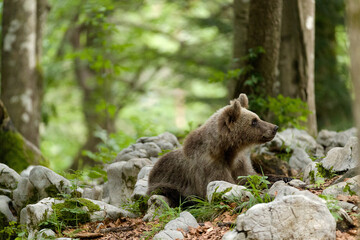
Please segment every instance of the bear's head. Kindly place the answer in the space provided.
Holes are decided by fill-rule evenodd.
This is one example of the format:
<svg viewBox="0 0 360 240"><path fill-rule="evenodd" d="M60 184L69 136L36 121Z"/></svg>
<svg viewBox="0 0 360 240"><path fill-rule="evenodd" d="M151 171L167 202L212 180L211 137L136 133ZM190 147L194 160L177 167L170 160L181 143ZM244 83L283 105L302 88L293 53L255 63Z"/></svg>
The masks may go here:
<svg viewBox="0 0 360 240"><path fill-rule="evenodd" d="M278 129L278 126L267 122L260 119L258 115L248 110L248 99L246 94L240 94L239 98L232 100L229 105L224 108L221 114L218 119L218 128L220 134L234 144L244 147L250 145L255 144L259 144L267 142L274 138Z"/></svg>

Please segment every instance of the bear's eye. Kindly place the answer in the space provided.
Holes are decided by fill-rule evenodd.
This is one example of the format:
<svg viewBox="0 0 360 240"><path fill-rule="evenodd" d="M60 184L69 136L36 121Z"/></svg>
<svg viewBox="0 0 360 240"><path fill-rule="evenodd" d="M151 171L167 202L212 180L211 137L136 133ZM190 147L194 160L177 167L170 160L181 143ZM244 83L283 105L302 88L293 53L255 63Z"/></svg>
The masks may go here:
<svg viewBox="0 0 360 240"><path fill-rule="evenodd" d="M252 126L256 126L258 122L259 121L255 118L254 118L251 123Z"/></svg>

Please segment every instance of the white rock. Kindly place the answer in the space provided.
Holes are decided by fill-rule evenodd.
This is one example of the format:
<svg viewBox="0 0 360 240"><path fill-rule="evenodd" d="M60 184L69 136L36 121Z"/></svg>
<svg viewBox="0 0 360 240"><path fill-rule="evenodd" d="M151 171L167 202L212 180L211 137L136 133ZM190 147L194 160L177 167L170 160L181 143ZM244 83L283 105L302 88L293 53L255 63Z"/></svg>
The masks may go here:
<svg viewBox="0 0 360 240"><path fill-rule="evenodd" d="M325 200L324 200L320 198L316 195L307 190L303 190L301 191L295 188L288 185L282 181L277 181L279 182L275 182L268 192L269 196L275 198L275 200L281 198L285 196L300 195L305 196L312 200L321 204L325 204L326 203Z"/></svg>
<svg viewBox="0 0 360 240"><path fill-rule="evenodd" d="M239 233L239 239L298 239L317 240L322 239L330 240L336 238L336 223L326 205L312 200L305 196L296 195L292 196L284 196L270 203L258 204L249 209L246 213L238 216L236 223L236 229Z"/></svg>
<svg viewBox="0 0 360 240"><path fill-rule="evenodd" d="M336 147L344 147L350 138L356 136L356 128L352 128L345 131L339 132L324 130L320 131L317 137L317 142L325 147L326 152L328 152L331 148Z"/></svg>
<svg viewBox="0 0 360 240"><path fill-rule="evenodd" d="M209 202L211 202L213 197L214 192L220 193L231 188L231 190L222 195L222 198L227 200L240 199L244 197L251 197L251 193L247 191L246 192L246 187L234 184L224 181L213 181L208 184L207 189L207 198Z"/></svg>
<svg viewBox="0 0 360 240"><path fill-rule="evenodd" d="M95 217L103 215L105 216L103 219L99 219L101 220L105 219L104 218L117 219L121 217L128 217L132 218L136 217L135 214L132 213L128 211L114 206L101 201L99 201L91 199L86 199L88 200L99 206L101 210L97 212L94 212L90 217L91 221L99 220ZM103 212L105 214L99 214L99 212Z"/></svg>
<svg viewBox="0 0 360 240"><path fill-rule="evenodd" d="M134 190L138 174L143 167L148 165L152 165L152 163L149 159L141 158L133 159L127 161L116 162L111 164L107 167L108 181L109 194L110 200L110 204L118 206L124 203L129 201Z"/></svg>
<svg viewBox="0 0 360 240"><path fill-rule="evenodd" d="M173 230L182 229L185 231L189 231L189 227L197 228L199 226L196 220L189 212L185 211L183 212L181 212L179 217L167 223L164 228L166 230Z"/></svg>
<svg viewBox="0 0 360 240"><path fill-rule="evenodd" d="M267 146L271 146L276 147L273 145L277 145L277 148L280 148L284 146L289 147L292 149L294 149L297 147L307 150L311 150L310 151L315 153L317 144L314 138L307 133L306 131L293 128L290 128L278 133L277 133L276 137L273 140L266 144Z"/></svg>
<svg viewBox="0 0 360 240"><path fill-rule="evenodd" d="M11 200L9 197L2 195L0 195L0 214L3 214L6 218L7 222L16 221L17 221L17 217L13 215L13 214L10 208L11 208L12 205ZM3 224L4 223L0 222L0 227L2 223Z"/></svg>
<svg viewBox="0 0 360 240"><path fill-rule="evenodd" d="M21 177L20 176L16 171L8 167L7 165L0 163L0 187L2 187L6 189L15 189L17 186L18 182L19 182Z"/></svg>
<svg viewBox="0 0 360 240"><path fill-rule="evenodd" d="M42 240L55 238L56 234L53 230L49 229L41 229L37 234L37 238L35 239L40 240Z"/></svg>
<svg viewBox="0 0 360 240"><path fill-rule="evenodd" d="M309 163L304 170L304 174L303 179L306 184L312 184L317 182L318 181L324 181L324 178L319 176L318 175L318 170L316 164L316 162L311 162L313 163Z"/></svg>
<svg viewBox="0 0 360 240"><path fill-rule="evenodd" d="M183 239L184 237L180 231L174 230L162 230L153 237L153 240L168 240Z"/></svg>
<svg viewBox="0 0 360 240"><path fill-rule="evenodd" d="M172 134L167 132L158 136L150 137L143 137L138 139L136 143L124 149L119 153L115 159L115 162L123 161L127 161L134 158L146 158L150 159L154 162L156 162L158 155L163 150L172 150L176 148L181 147L176 137Z"/></svg>
<svg viewBox="0 0 360 240"><path fill-rule="evenodd" d="M21 210L20 215L20 224L25 225L29 231L33 232L37 227L39 223L43 221L49 217L53 212L52 205L55 204L62 203L65 201L61 200L57 200L53 198L45 198L35 204L30 204Z"/></svg>
<svg viewBox="0 0 360 240"><path fill-rule="evenodd" d="M288 181L288 185L295 187L302 188L308 185L304 182L298 179L295 179L291 180L289 183Z"/></svg>
<svg viewBox="0 0 360 240"><path fill-rule="evenodd" d="M343 171L351 169L360 165L359 164L360 153L358 145L359 141L358 141L357 137L352 137L344 147L335 147L330 150L327 154L327 155L321 162L324 168L328 169L332 168L333 171Z"/></svg>
<svg viewBox="0 0 360 240"><path fill-rule="evenodd" d="M289 163L290 167L296 170L301 171L310 163L312 163L312 161L311 159L304 149L297 147L296 146L293 150L293 152L291 158L289 159Z"/></svg>
<svg viewBox="0 0 360 240"><path fill-rule="evenodd" d="M236 240L238 236L239 233L234 229L235 230L231 230L227 232L223 235L222 240Z"/></svg>
<svg viewBox="0 0 360 240"><path fill-rule="evenodd" d="M344 191L345 187L348 185L351 191L355 192L356 195L360 195L360 175L358 175L350 179L345 182L341 182L330 186L325 189L322 194L325 195L330 195L336 197L339 195L351 196L349 195L351 194L347 191Z"/></svg>
<svg viewBox="0 0 360 240"><path fill-rule="evenodd" d="M131 199L136 200L147 195L146 193L148 188L148 179L150 172L153 167L152 165L148 165L150 166L146 166L141 169L138 175L136 184L135 185L134 190L131 196Z"/></svg>
<svg viewBox="0 0 360 240"><path fill-rule="evenodd" d="M37 191L39 195L39 199L42 199L48 197L56 197L58 192L59 193L69 193L71 192L70 188L71 184L69 180L66 179L58 174L47 168L42 166L35 166L31 171L29 177L30 181Z"/></svg>
<svg viewBox="0 0 360 240"><path fill-rule="evenodd" d="M38 202L36 201L40 200L37 198L36 191L34 187L28 178L22 177L19 182L17 187L13 192L13 197L15 205L15 206L18 211L23 208L26 204Z"/></svg>
<svg viewBox="0 0 360 240"><path fill-rule="evenodd" d="M35 165L31 165L29 166L20 173L20 176L26 178L28 178L32 169L36 166Z"/></svg>
<svg viewBox="0 0 360 240"><path fill-rule="evenodd" d="M143 143L152 142L158 145L161 149L162 150L172 150L181 146L176 137L172 134L168 132L166 132L164 133L154 137L143 137L137 140L137 143Z"/></svg>
<svg viewBox="0 0 360 240"><path fill-rule="evenodd" d="M147 212L143 218L142 220L145 221L151 221L155 219L158 219L161 214L166 210L169 208L170 200L164 196L160 195L153 195L149 198L148 203L148 208Z"/></svg>
<svg viewBox="0 0 360 240"><path fill-rule="evenodd" d="M103 190L101 186L93 186L92 188L88 188L88 187L83 189L82 197L85 198L96 200L97 200L101 201L103 197Z"/></svg>

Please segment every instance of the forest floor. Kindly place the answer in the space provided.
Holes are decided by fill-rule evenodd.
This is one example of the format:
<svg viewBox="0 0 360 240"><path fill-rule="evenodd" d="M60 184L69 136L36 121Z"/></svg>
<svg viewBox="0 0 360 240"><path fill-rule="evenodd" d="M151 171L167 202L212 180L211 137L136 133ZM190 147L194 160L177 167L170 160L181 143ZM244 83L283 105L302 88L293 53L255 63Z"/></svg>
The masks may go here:
<svg viewBox="0 0 360 240"><path fill-rule="evenodd" d="M63 232L63 235L83 239L97 239L101 240L126 239L151 239L157 232L161 231L160 226L164 226L158 220L147 222L142 221L142 217L137 218L120 218L116 220L111 220L107 219L102 221L87 223L76 229L69 229ZM221 239L224 234L235 227L236 217L239 215L229 212L224 212L212 221L202 222L204 223L199 222L199 228L190 228L189 232L182 231L185 239L205 239L210 240ZM339 231L339 226L337 226L336 237L337 240L356 240L359 233L359 221L357 213L353 212L348 214L353 220L355 225ZM358 205L360 202L360 196L340 196L338 196L338 200L345 201ZM332 178L320 187L308 190L317 195L321 194L323 190L339 177Z"/></svg>

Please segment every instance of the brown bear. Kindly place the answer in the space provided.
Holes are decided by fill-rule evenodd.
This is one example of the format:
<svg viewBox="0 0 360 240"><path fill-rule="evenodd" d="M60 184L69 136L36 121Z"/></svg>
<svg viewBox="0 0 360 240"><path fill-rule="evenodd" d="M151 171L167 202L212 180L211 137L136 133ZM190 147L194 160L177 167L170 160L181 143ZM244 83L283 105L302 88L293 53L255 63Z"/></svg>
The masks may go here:
<svg viewBox="0 0 360 240"><path fill-rule="evenodd" d="M169 198L173 206L178 205L180 200L189 196L194 196L205 198L207 186L210 181L221 180L236 184L238 176L244 176L256 174L252 166L250 158L245 156L244 150L252 145L264 143L273 139L277 132L278 126L272 124L261 120L256 114L248 110L248 97L244 94L240 94L239 98L231 101L230 104L220 109L215 113L201 126L197 129L191 132L186 138L182 148L173 151L162 156L156 163L150 173L149 178L148 195L155 193L163 195Z"/></svg>

